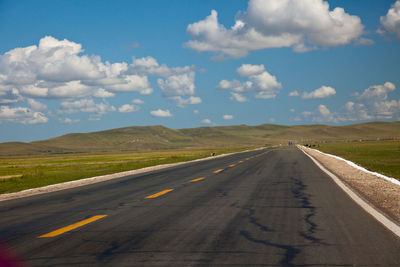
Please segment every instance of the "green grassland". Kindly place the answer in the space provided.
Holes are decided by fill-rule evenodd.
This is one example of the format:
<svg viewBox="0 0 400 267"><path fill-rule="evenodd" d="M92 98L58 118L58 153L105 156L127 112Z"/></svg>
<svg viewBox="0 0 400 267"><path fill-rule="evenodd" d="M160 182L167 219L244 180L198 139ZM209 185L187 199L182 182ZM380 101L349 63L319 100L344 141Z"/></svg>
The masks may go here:
<svg viewBox="0 0 400 267"><path fill-rule="evenodd" d="M189 149L197 149L206 147L225 148L234 148L240 146L252 146L285 144L289 141L298 141L299 143L312 142L316 143L324 141L349 141L363 139L391 139L395 137L400 137L400 122L371 122L360 124L342 126L310 125L286 126L281 125L265 124L254 126L243 125L216 127L204 127L184 129L171 129L162 126L130 127L87 133L73 133L45 140L27 143L17 142L0 143L0 156L33 155L65 154L70 153L97 153L131 151L143 151Z"/></svg>
<svg viewBox="0 0 400 267"><path fill-rule="evenodd" d="M320 144L319 150L331 154L336 155L356 163L361 166L369 170L377 172L400 180L400 141L365 141L363 142L350 142L328 143Z"/></svg>
<svg viewBox="0 0 400 267"><path fill-rule="evenodd" d="M248 148L240 147L242 148L214 149L200 149L180 150L158 151L127 152L111 153L103 153L91 154L87 153L79 154L65 154L45 156L26 156L0 157L0 176L23 175L20 177L0 179L0 193L6 193L53 184L101 175L136 169L162 164L187 161L210 156L211 153L220 154L242 151Z"/></svg>

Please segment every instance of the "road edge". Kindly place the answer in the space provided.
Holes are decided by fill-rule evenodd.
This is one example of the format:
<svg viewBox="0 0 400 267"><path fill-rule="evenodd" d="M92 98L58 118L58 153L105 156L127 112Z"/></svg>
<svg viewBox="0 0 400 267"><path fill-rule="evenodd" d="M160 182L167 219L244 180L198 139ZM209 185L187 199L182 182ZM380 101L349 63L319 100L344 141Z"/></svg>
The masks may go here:
<svg viewBox="0 0 400 267"><path fill-rule="evenodd" d="M125 176L135 175L168 168L191 163L205 161L228 156L236 154L265 149L269 147L261 147L259 148L253 149L237 152L229 153L197 159L189 161L157 165L142 168L133 170L104 175L80 179L61 183L53 184L41 187L33 188L11 193L0 194L0 202L3 201L22 198L37 195L69 189L101 182L124 177Z"/></svg>
<svg viewBox="0 0 400 267"><path fill-rule="evenodd" d="M336 184L354 201L363 209L385 227L395 235L400 238L400 226L368 203L359 196L337 176L324 167L323 165L305 151L298 147L302 152L306 155L323 171L330 177L331 177Z"/></svg>

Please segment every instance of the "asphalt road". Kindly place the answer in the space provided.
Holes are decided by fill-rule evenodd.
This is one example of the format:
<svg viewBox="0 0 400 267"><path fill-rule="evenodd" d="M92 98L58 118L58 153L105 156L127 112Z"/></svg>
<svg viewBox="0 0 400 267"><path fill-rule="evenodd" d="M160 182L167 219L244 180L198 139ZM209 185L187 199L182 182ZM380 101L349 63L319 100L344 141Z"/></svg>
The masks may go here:
<svg viewBox="0 0 400 267"><path fill-rule="evenodd" d="M325 174L305 155L293 146L237 154L230 156L117 179L82 187L25 198L0 202L0 238L9 255L17 256L27 266L189 266L400 266L400 240L389 232L356 204ZM103 217L92 216L107 215Z"/></svg>

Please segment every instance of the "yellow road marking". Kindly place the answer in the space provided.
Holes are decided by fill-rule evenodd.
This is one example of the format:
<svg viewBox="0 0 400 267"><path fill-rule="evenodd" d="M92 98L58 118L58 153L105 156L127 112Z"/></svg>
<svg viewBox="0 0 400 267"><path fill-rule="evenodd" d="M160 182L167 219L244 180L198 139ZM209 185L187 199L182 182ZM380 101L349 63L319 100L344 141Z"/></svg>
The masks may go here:
<svg viewBox="0 0 400 267"><path fill-rule="evenodd" d="M229 167L233 167L237 165L236 164L233 164L229 165Z"/></svg>
<svg viewBox="0 0 400 267"><path fill-rule="evenodd" d="M97 215L92 217L81 221L70 225L59 229L43 235L42 235L37 238L54 237L60 235L64 233L72 230L82 226L89 223L93 222L107 216L108 215Z"/></svg>
<svg viewBox="0 0 400 267"><path fill-rule="evenodd" d="M216 173L216 174L223 171L225 169L219 169L213 172Z"/></svg>
<svg viewBox="0 0 400 267"><path fill-rule="evenodd" d="M243 160L240 160L239 163L243 163Z"/></svg>
<svg viewBox="0 0 400 267"><path fill-rule="evenodd" d="M246 158L246 161L250 159L248 158Z"/></svg>
<svg viewBox="0 0 400 267"><path fill-rule="evenodd" d="M201 178L194 179L189 182L195 182L200 181L205 179L205 177L199 177Z"/></svg>
<svg viewBox="0 0 400 267"><path fill-rule="evenodd" d="M175 190L173 189L168 189L164 190L155 194L147 196L146 198L155 198L165 194L169 192Z"/></svg>

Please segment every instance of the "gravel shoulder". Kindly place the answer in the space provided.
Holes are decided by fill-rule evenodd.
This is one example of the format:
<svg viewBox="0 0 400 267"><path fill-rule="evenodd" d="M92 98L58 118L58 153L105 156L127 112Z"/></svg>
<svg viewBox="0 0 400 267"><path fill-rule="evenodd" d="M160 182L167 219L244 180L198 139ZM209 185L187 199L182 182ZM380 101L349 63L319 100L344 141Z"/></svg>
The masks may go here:
<svg viewBox="0 0 400 267"><path fill-rule="evenodd" d="M372 174L367 173L361 170L351 166L344 161L323 154L313 149L301 146L298 147L313 157L326 168L337 176L355 192L366 201L390 218L400 226L400 186L397 185Z"/></svg>

